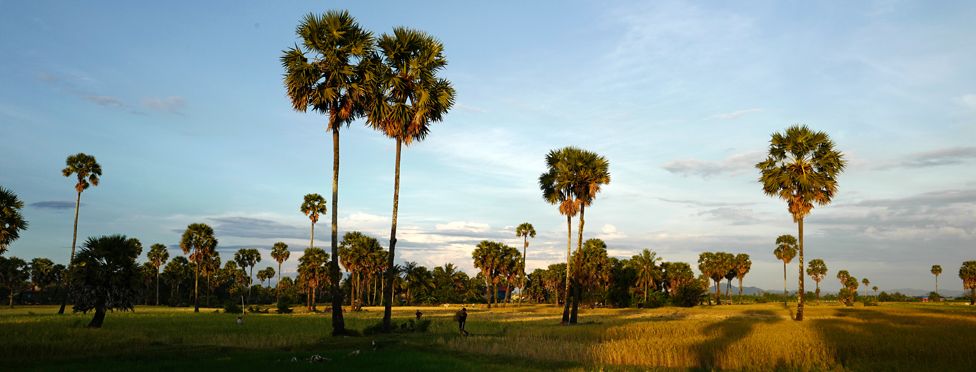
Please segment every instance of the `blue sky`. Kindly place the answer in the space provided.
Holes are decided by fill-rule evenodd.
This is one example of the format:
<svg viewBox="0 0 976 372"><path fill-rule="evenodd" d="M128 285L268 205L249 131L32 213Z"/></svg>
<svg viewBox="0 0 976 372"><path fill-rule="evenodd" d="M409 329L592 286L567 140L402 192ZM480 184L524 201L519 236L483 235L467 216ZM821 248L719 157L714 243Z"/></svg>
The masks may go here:
<svg viewBox="0 0 976 372"><path fill-rule="evenodd" d="M304 193L330 194L331 144L322 115L293 112L281 84L280 52L297 41L293 30L305 13L345 8L377 35L402 25L428 31L443 40L449 64L443 75L457 87L457 104L426 140L404 150L397 258L435 266L451 260L473 274L470 253L477 241L491 238L516 245L512 226L529 220L540 232L529 248L529 270L565 259L565 220L542 199L536 183L548 150L572 144L601 153L611 161L612 180L587 212L586 236L606 239L612 256L627 257L646 247L667 259L695 263L699 252L712 250L749 253L755 263L745 285L779 288L783 267L771 254L776 236L796 231L783 203L762 194L753 165L762 158L770 134L798 122L829 133L850 161L833 205L815 209L808 219L806 259L823 258L831 270L823 288L837 290L833 274L842 268L883 288L931 288L930 264L943 264L942 289L962 289L955 272L962 261L976 259L976 74L975 5L968 2L636 2L428 2L421 5L392 2L17 2L0 0L0 134L0 183L21 195L31 227L10 249L10 255L68 260L72 222L73 182L59 174L67 155L82 151L96 156L105 172L101 185L83 193L79 236L122 233L176 248L180 233L190 222L206 222L216 228L225 260L239 247L260 247L266 255L259 267L272 263L267 251L275 240L288 242L295 253L307 245L308 221L297 209ZM341 134L340 230L365 230L387 245L392 204L393 142L357 123ZM298 254L293 254L285 272L294 271ZM327 224L318 225L317 237L326 238Z"/></svg>

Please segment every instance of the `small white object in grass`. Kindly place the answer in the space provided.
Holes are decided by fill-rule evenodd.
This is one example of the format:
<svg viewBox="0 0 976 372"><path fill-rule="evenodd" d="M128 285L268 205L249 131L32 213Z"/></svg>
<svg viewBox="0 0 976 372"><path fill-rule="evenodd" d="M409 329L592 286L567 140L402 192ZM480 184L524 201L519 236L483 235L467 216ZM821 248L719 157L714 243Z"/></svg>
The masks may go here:
<svg viewBox="0 0 976 372"><path fill-rule="evenodd" d="M236 322L239 325L243 325L243 318L240 316L238 316Z"/></svg>

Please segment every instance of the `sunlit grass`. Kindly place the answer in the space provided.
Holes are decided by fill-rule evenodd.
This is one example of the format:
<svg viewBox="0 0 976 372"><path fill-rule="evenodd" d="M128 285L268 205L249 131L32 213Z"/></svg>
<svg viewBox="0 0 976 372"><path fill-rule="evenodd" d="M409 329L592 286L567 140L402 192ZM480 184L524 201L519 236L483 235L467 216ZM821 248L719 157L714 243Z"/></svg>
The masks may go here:
<svg viewBox="0 0 976 372"><path fill-rule="evenodd" d="M236 324L237 315L204 310L194 315L192 309L140 307L133 313L109 313L103 329L85 329L90 314L55 315L55 307L24 307L0 310L0 360L28 366L37 361L79 361L85 358L141 355L149 357L156 353L178 352L206 359L205 349L284 353L323 350L339 353L344 350L369 349L374 341L395 346L406 353L428 353L435 359L448 355L475 360L479 364L518 361L555 368L646 367L768 370L773 369L928 369L955 370L976 364L971 342L976 331L976 309L968 306L935 304L903 304L848 308L827 304L807 307L803 323L791 320L792 313L782 303L709 307L642 309L583 309L579 326L559 326L560 309L553 306L510 306L492 309L469 307L469 337L459 337L453 316L459 307L395 307L395 317L402 322L419 310L433 322L429 333L332 338L329 313L248 314L243 327ZM358 331L381 320L383 308L367 308L365 312L346 313L347 327Z"/></svg>

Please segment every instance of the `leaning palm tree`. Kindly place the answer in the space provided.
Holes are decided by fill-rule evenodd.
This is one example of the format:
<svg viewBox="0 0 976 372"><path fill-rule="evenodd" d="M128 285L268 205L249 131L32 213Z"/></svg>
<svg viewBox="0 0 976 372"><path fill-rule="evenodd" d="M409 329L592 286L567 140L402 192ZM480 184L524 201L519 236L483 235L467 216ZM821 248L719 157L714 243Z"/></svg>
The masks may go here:
<svg viewBox="0 0 976 372"><path fill-rule="evenodd" d="M797 254L797 250L796 246L797 242L796 238L791 235L781 235L776 240L777 246L773 252L777 259L783 261L784 273L784 298L788 297L786 268L787 266Z"/></svg>
<svg viewBox="0 0 976 372"><path fill-rule="evenodd" d="M816 295L818 302L820 298L820 289L819 284L826 276L828 269L824 261L820 258L809 261L807 270L807 274L815 281L816 285Z"/></svg>
<svg viewBox="0 0 976 372"><path fill-rule="evenodd" d="M572 219L579 213L579 204L575 198L574 191L573 175L570 168L570 160L571 154L579 150L570 146L557 150L551 150L546 157L547 171L540 176L539 183L544 198L549 204L558 205L559 213L566 216L567 226L567 259L565 280L564 309L561 324L569 324L569 306L571 273Z"/></svg>
<svg viewBox="0 0 976 372"><path fill-rule="evenodd" d="M755 166L762 172L759 180L762 184L764 193L781 198L787 202L789 211L798 227L799 288L796 320L802 321L803 317L804 292L803 257L803 218L810 213L815 204L823 206L829 204L836 193L838 188L837 177L844 169L846 162L842 153L834 149L834 145L826 133L811 130L806 125L795 125L786 129L784 133L775 133L771 136L768 158Z"/></svg>
<svg viewBox="0 0 976 372"><path fill-rule="evenodd" d="M377 41L379 60L373 66L375 81L367 114L368 124L396 141L392 222L385 291L383 298L385 304L384 308L383 329L387 331L391 330L391 309L393 297L393 271L395 255L397 218L399 195L401 152L402 146L425 139L433 122L440 122L454 103L455 91L450 82L436 75L448 64L443 54L444 45L438 40L425 32L397 26L391 34L383 34Z"/></svg>
<svg viewBox="0 0 976 372"><path fill-rule="evenodd" d="M147 254L147 258L150 264L155 268L156 274L156 299L155 304L159 306L159 279L160 269L166 262L169 258L169 254L165 245L157 243L151 246L150 250Z"/></svg>
<svg viewBox="0 0 976 372"><path fill-rule="evenodd" d="M280 290L279 286L281 279L281 267L283 262L288 260L290 253L288 250L288 246L283 242L276 242L273 246L271 252L271 256L278 264L278 280L276 283L276 300L280 300Z"/></svg>
<svg viewBox="0 0 976 372"><path fill-rule="evenodd" d="M527 222L518 225L515 231L517 237L523 237L523 250L521 267L522 269L520 284L520 295L518 303L520 305L524 296L523 291L524 293L526 282L526 274L525 269L527 249L529 245L527 238L535 238L536 232L532 224Z"/></svg>
<svg viewBox="0 0 976 372"><path fill-rule="evenodd" d="M69 156L66 160L66 166L62 171L63 176L68 177L75 174L77 181L74 187L77 193L76 202L71 253L68 267L63 279L66 284L70 281L71 266L74 259L77 237L77 231L80 202L81 193L91 186L98 186L102 174L102 170L95 157L82 153ZM58 314L63 314L66 306L70 290L70 289L64 293Z"/></svg>
<svg viewBox="0 0 976 372"><path fill-rule="evenodd" d="M188 259L195 264L194 291L194 312L199 312L199 276L201 267L207 257L213 254L218 243L213 230L210 226L202 223L195 223L189 225L183 234L179 245L185 255L188 255Z"/></svg>
<svg viewBox="0 0 976 372"><path fill-rule="evenodd" d="M27 229L28 223L23 217L20 211L24 206L24 204L13 191L0 186L0 256L4 253L12 242L19 238L19 232Z"/></svg>
<svg viewBox="0 0 976 372"><path fill-rule="evenodd" d="M939 275L943 272L941 265L933 265L930 272L935 276L935 292L938 293L938 279Z"/></svg>
<svg viewBox="0 0 976 372"><path fill-rule="evenodd" d="M333 259L329 266L332 300L332 319L333 335L346 334L341 307L342 293L339 288L340 273L337 261L338 245L338 185L340 160L339 137L340 128L347 126L357 118L363 116L368 89L370 72L369 63L373 54L374 41L371 33L361 27L347 11L329 11L321 15L309 13L296 28L296 34L302 39L302 46L297 45L284 51L281 62L286 71L284 81L293 109L304 112L310 109L329 116L327 130L332 131L333 149L331 251Z"/></svg>

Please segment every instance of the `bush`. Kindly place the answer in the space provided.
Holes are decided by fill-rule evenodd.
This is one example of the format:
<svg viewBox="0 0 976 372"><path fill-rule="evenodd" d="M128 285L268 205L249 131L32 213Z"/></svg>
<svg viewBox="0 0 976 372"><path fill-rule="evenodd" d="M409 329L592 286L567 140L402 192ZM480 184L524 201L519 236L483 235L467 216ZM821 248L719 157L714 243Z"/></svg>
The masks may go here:
<svg viewBox="0 0 976 372"><path fill-rule="evenodd" d="M280 314L288 314L293 312L293 311L287 301L279 301L277 304L277 313Z"/></svg>
<svg viewBox="0 0 976 372"><path fill-rule="evenodd" d="M683 307L692 307L700 303L702 297L706 294L706 290L696 282L684 284L676 288L672 301L675 305Z"/></svg>
<svg viewBox="0 0 976 372"><path fill-rule="evenodd" d="M664 306L667 302L667 297L664 293L660 292L653 292L649 294L646 302L642 303L640 307L645 308L658 308Z"/></svg>
<svg viewBox="0 0 976 372"><path fill-rule="evenodd" d="M224 312L227 313L239 314L243 312L241 306L232 300L231 302L229 302L225 303L224 308Z"/></svg>
<svg viewBox="0 0 976 372"><path fill-rule="evenodd" d="M250 313L269 313L269 309L255 305L249 305L247 311Z"/></svg>
<svg viewBox="0 0 976 372"><path fill-rule="evenodd" d="M878 302L875 298L866 296L862 299L864 306L879 306Z"/></svg>
<svg viewBox="0 0 976 372"><path fill-rule="evenodd" d="M426 333L428 330L432 322L428 319L424 319L417 321L411 319L399 324L395 323L391 323L392 329L392 333ZM363 329L362 334L367 335L374 335L384 333L383 331L382 322L378 322Z"/></svg>

